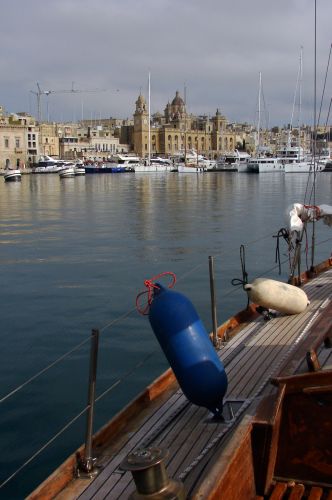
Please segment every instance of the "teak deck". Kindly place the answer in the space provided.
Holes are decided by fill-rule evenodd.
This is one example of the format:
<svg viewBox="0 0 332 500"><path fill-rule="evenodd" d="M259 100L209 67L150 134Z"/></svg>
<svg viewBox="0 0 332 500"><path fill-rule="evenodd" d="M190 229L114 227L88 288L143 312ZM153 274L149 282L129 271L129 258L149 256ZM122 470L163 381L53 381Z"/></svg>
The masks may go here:
<svg viewBox="0 0 332 500"><path fill-rule="evenodd" d="M125 499L136 489L131 474L120 469L121 462L132 450L154 446L169 449L169 457L166 463L168 475L183 482L188 498L206 498L207 481L214 482L216 463L218 459L218 467L234 467L234 471L245 480L238 482L243 491L237 492L236 498L256 498L253 465L245 460L246 452L236 459L237 449L252 449L249 427L262 400L277 391L270 380L279 377L285 377L298 373L305 373L316 367L307 364L306 354L311 348L317 356L321 367L332 369L332 357L330 345L323 343L324 337L331 331L332 304L330 300L332 293L332 270L331 268L303 286L310 300L310 305L303 314L291 316L278 315L267 322L262 316L257 316L246 324L237 327L237 333L220 348L219 354L225 366L229 382L228 390L224 402L224 421L215 421L209 410L190 404L174 381L167 397L163 394L150 397L152 404L142 411L134 405L131 417L117 418L115 428L109 433L109 445L98 447L98 439L94 442L101 472L93 479L75 479L60 493L50 497L39 488L28 499L43 498L71 499L76 498L82 500ZM286 490L282 483L275 483L275 491L271 498L282 498L277 492ZM302 487L292 489L292 498L300 498ZM223 484L224 492L223 498L228 499L227 492L228 485L226 479ZM232 461L226 459L232 454ZM257 431L259 439L259 421ZM209 491L214 488L209 485Z"/></svg>

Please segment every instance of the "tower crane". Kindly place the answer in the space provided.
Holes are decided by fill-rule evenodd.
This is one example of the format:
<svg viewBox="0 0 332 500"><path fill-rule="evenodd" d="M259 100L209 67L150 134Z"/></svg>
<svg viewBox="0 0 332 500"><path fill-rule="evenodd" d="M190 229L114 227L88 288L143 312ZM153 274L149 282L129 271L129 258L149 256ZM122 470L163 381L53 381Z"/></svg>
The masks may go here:
<svg viewBox="0 0 332 500"><path fill-rule="evenodd" d="M89 93L104 92L108 90L106 89L78 89L74 87L74 82L72 82L72 87L71 89L59 90L41 90L39 83L37 81L37 91L29 91L36 95L37 101L37 119L39 123L41 120L42 115L41 110L41 96L46 94L47 98L50 94L63 93Z"/></svg>

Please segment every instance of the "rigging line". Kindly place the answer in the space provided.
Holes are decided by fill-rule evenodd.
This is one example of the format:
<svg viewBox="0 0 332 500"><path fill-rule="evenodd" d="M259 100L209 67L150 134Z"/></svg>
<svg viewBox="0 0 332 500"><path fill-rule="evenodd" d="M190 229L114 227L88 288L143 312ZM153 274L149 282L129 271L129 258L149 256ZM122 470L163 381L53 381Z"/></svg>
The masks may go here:
<svg viewBox="0 0 332 500"><path fill-rule="evenodd" d="M202 264L198 264L187 272L183 274L179 277L177 277L177 282L179 282L186 278L203 266L207 265L206 264L205 262L200 263ZM252 245L256 243L260 242L265 239L271 237L271 234L267 234L261 238L245 243L246 246ZM214 254L214 257L221 257L227 253L229 253L229 252L225 250L221 250L221 251ZM235 251L235 249L231 249L230 252Z"/></svg>
<svg viewBox="0 0 332 500"><path fill-rule="evenodd" d="M100 333L101 333L111 326L130 316L130 314L131 314L136 311L136 307L134 307L122 315L115 319L111 321L107 324L102 327L101 326Z"/></svg>
<svg viewBox="0 0 332 500"><path fill-rule="evenodd" d="M0 489L2 488L10 481L23 469L37 457L43 451L59 437L66 430L88 410L88 405L77 415L72 419L63 427L49 440L31 456L13 473L4 481L0 485Z"/></svg>
<svg viewBox="0 0 332 500"><path fill-rule="evenodd" d="M5 481L0 484L0 489L6 485L10 481L22 470L30 463L39 455L51 444L60 436L88 410L89 406L88 405L84 408L64 426L50 439L32 455L12 474ZM97 402L110 392L122 382L128 378L138 368L144 365L146 361L156 353L156 350L151 352L135 365L132 369L128 371L119 379L108 388L95 399L95 402Z"/></svg>
<svg viewBox="0 0 332 500"><path fill-rule="evenodd" d="M145 364L148 360L151 357L158 351L154 350L147 355L140 361L136 363L132 369L127 372L119 379L115 382L108 388L95 399L95 402L98 402L100 400L119 385L121 383L125 380L131 375L139 368Z"/></svg>
<svg viewBox="0 0 332 500"><path fill-rule="evenodd" d="M318 123L319 125L321 114L324 97L326 85L329 68L331 54L332 48L332 44L331 42L329 53L327 66L325 76L323 88L321 99L319 112L318 119Z"/></svg>
<svg viewBox="0 0 332 500"><path fill-rule="evenodd" d="M12 396L27 385L36 379L41 375L57 364L61 361L90 341L90 337L89 337L64 354L48 365L27 380L19 386L14 389L6 395L0 399L0 403L2 403L10 397Z"/></svg>
<svg viewBox="0 0 332 500"><path fill-rule="evenodd" d="M241 289L237 288L230 288L229 291L224 294L222 294L222 298L225 298L239 291ZM279 267L278 266L278 264L256 276L256 278L263 276ZM283 264L284 264L288 262L288 258L285 259L285 260L280 263Z"/></svg>

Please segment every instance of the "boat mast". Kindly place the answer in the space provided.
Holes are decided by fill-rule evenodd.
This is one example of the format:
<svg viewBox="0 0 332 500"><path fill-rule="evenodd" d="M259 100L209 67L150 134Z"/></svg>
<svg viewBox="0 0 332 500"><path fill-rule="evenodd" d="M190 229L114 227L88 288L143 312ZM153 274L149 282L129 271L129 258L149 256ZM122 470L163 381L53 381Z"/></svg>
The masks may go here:
<svg viewBox="0 0 332 500"><path fill-rule="evenodd" d="M291 146L293 126L293 122L295 110L297 96L299 93L299 105L298 124L299 136L300 136L300 122L301 104L302 95L301 97L302 74L302 47L301 45L300 55L300 59L298 72L295 90L294 94L292 111L290 124L289 127L287 143L288 150ZM300 139L300 137L299 138L298 143Z"/></svg>
<svg viewBox="0 0 332 500"><path fill-rule="evenodd" d="M187 121L186 102L186 83L184 86L184 100L185 108L184 112L185 116L185 120L184 139L184 161L186 167L187 165L187 143L186 139L187 125Z"/></svg>
<svg viewBox="0 0 332 500"><path fill-rule="evenodd" d="M151 119L150 112L151 86L151 80L150 73L149 71L148 78L148 165L152 164L151 163Z"/></svg>
<svg viewBox="0 0 332 500"><path fill-rule="evenodd" d="M301 125L300 120L301 120L302 100L302 88L303 68L303 48L301 45L300 56L300 60L299 81L299 107L298 126L298 130L299 138L298 136L299 155L299 159L301 162L300 150L301 152L301 131L300 129Z"/></svg>
<svg viewBox="0 0 332 500"><path fill-rule="evenodd" d="M259 155L260 141L260 135L261 117L261 95L262 77L261 72L259 72L259 86L258 105L258 122L257 129L258 127L257 141L258 153Z"/></svg>
<svg viewBox="0 0 332 500"><path fill-rule="evenodd" d="M316 113L317 115L316 106L317 80L317 0L315 0L314 7L314 121L313 160L313 205L316 206L316 150L317 130ZM315 221L313 220L312 242L311 257L311 270L314 266L315 244Z"/></svg>

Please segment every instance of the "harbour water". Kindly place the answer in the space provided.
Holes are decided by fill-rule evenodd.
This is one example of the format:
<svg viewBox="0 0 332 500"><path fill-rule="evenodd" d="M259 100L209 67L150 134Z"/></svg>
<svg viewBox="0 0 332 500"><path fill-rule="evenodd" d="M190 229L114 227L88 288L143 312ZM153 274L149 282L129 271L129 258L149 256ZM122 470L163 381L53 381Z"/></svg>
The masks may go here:
<svg viewBox="0 0 332 500"><path fill-rule="evenodd" d="M286 244L280 241L282 268L281 277L275 262L276 233L287 224L286 211L293 202L304 202L308 179L304 174L271 174L251 175L222 172L202 174L116 174L92 175L62 180L56 175L24 175L21 183L0 184L1 229L0 244L1 301L1 402L0 427L2 450L0 461L1 483L14 476L0 491L0 499L22 499L84 441L85 417L75 418L86 406L89 356L89 338L92 327L101 330L98 366L97 396L107 392L96 405L95 430L104 423L168 366L145 317L136 312L135 301L137 294L144 290L143 281L167 270L177 275L176 289L183 292L192 300L208 330L212 329L208 266L208 255L214 256L218 323L247 306L247 300L242 288L230 285L233 278L242 278L239 245L245 244L245 263L249 281L261 275L286 280L288 272ZM316 264L331 254L331 230L320 221L316 226ZM331 204L332 178L328 172L317 175L316 204ZM63 430L74 419L74 424Z"/></svg>

